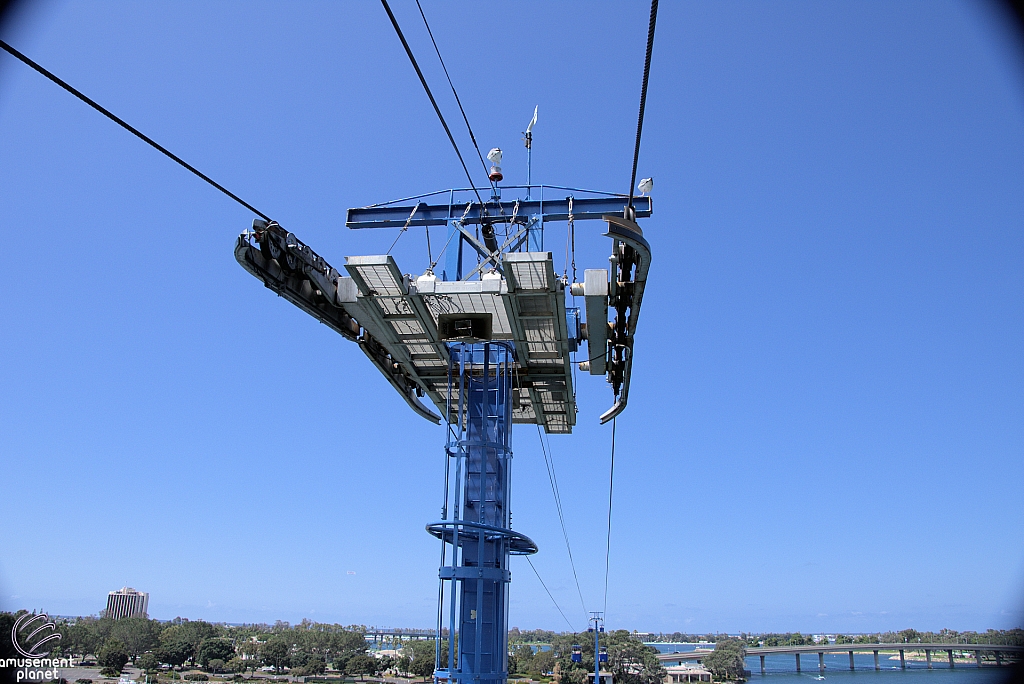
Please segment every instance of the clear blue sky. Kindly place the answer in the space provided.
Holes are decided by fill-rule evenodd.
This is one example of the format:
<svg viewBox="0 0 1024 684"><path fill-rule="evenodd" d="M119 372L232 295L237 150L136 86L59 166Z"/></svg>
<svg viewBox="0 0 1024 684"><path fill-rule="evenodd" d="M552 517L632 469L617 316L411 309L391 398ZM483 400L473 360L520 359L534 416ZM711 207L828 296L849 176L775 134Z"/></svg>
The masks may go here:
<svg viewBox="0 0 1024 684"><path fill-rule="evenodd" d="M665 631L959 629L1020 626L1024 617L1024 279L1024 87L1018 47L987 4L954 2L665 2L661 8L639 174L655 176L655 216L644 223L655 257L639 330L630 407L620 420L608 608L610 626ZM86 615L103 609L106 592L127 585L151 592L151 615L233 621L313 620L429 627L435 611L438 544L422 530L441 505L443 431L411 413L358 349L265 289L234 262L231 246L253 216L5 54L0 55L0 213L4 238L0 324L0 454L5 492L0 508L0 607ZM340 267L345 256L385 252L395 231L347 231L345 208L463 184L461 170L378 3L106 2L38 2L2 30L5 39L262 209ZM647 18L646 3L437 3L424 3L481 144L505 149L508 180L526 176L520 134L537 104L534 180L623 192L627 190ZM588 609L602 601L609 430L596 424L611 395L601 379L582 378L577 433L551 439L570 534ZM536 565L577 629L583 622L534 431L515 432L514 523L542 546ZM566 628L527 565L515 561L511 605L512 626ZM466 151L469 145L411 0L395 0L395 9ZM604 267L609 247L597 224L579 226L579 267ZM422 232L406 236L395 251L403 270L425 267ZM564 227L547 236L561 262Z"/></svg>

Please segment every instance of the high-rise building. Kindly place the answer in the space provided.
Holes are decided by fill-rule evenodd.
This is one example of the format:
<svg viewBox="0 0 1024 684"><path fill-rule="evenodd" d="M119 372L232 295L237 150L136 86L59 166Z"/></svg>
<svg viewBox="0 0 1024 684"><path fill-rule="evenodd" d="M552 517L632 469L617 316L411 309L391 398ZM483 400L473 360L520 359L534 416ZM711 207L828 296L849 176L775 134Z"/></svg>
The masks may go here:
<svg viewBox="0 0 1024 684"><path fill-rule="evenodd" d="M137 616L147 617L149 595L148 592L141 592L129 587L125 587L118 591L111 591L108 595L106 610L107 616L116 620L124 617Z"/></svg>

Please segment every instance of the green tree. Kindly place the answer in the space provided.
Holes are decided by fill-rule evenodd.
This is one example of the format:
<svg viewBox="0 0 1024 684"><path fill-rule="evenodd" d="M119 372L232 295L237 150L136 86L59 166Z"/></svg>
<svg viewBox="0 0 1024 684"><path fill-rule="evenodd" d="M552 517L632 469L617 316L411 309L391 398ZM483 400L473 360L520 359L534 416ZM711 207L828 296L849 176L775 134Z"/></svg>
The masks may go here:
<svg viewBox="0 0 1024 684"><path fill-rule="evenodd" d="M326 665L323 656L305 651L293 652L290 656L292 676L305 676L321 674L326 670Z"/></svg>
<svg viewBox="0 0 1024 684"><path fill-rule="evenodd" d="M703 664L714 676L718 681L729 680L743 680L745 667L744 659L745 651L742 642L731 639L721 639L716 642L715 650L702 660Z"/></svg>
<svg viewBox="0 0 1024 684"><path fill-rule="evenodd" d="M323 656L314 653L308 660L304 666L307 675L316 675L323 674L326 670L326 663Z"/></svg>
<svg viewBox="0 0 1024 684"><path fill-rule="evenodd" d="M906 629L898 632L898 642L904 642L906 643L918 641L921 635L917 630L911 629Z"/></svg>
<svg viewBox="0 0 1024 684"><path fill-rule="evenodd" d="M409 664L406 669L412 675L425 678L430 677L435 669L435 650L436 646L434 640L412 640L403 647L402 654L409 659ZM445 660L442 662L447 663L447 639L441 643Z"/></svg>
<svg viewBox="0 0 1024 684"><path fill-rule="evenodd" d="M608 656L608 669L612 672L614 681L623 684L661 684L667 672L657 659L658 649L643 644L642 640L625 630L617 630L607 634L605 639Z"/></svg>
<svg viewBox="0 0 1024 684"><path fill-rule="evenodd" d="M261 654L264 664L275 667L276 671L279 673L281 669L289 664L290 644L281 636L275 635L269 639L262 645Z"/></svg>
<svg viewBox="0 0 1024 684"><path fill-rule="evenodd" d="M113 622L110 629L110 637L121 641L125 646L131 658L133 663L139 655L157 646L160 632L159 623L142 616L133 616L119 619Z"/></svg>
<svg viewBox="0 0 1024 684"><path fill-rule="evenodd" d="M229 639L220 637L205 638L201 643L198 650L197 658L200 665L203 669L209 669L209 665L210 661L216 659L221 661L221 665L223 668L223 663L232 658L235 653L234 647Z"/></svg>
<svg viewBox="0 0 1024 684"><path fill-rule="evenodd" d="M528 673L540 675L552 672L555 666L556 662L554 651L550 649L546 651L540 651L532 656Z"/></svg>
<svg viewBox="0 0 1024 684"><path fill-rule="evenodd" d="M514 648L509 660L509 673L520 673L525 674L533 672L532 666L533 664L534 654L532 646L525 644L521 644Z"/></svg>
<svg viewBox="0 0 1024 684"><path fill-rule="evenodd" d="M225 663L225 671L242 674L248 669L248 662L239 657L235 656Z"/></svg>
<svg viewBox="0 0 1024 684"><path fill-rule="evenodd" d="M136 663L138 667L147 672L151 672L159 670L159 661L156 655L152 652L148 652L143 654L138 658Z"/></svg>
<svg viewBox="0 0 1024 684"><path fill-rule="evenodd" d="M384 656L377 657L378 667L378 673L386 673L394 668L397 662L396 657L386 655Z"/></svg>
<svg viewBox="0 0 1024 684"><path fill-rule="evenodd" d="M183 621L165 629L160 635L160 642L162 646L172 642L179 644L188 644L188 654L186 659L194 664L197 662L198 650L204 639L216 637L220 635L218 630L215 626L203 621Z"/></svg>
<svg viewBox="0 0 1024 684"><path fill-rule="evenodd" d="M366 653L367 647L363 631L347 630L341 629L330 634L327 643L328 652L323 655L328 656L334 656L335 662L339 657L345 660L355 655Z"/></svg>
<svg viewBox="0 0 1024 684"><path fill-rule="evenodd" d="M413 657L409 667L410 674L426 679L432 676L435 669L435 659L434 654L429 654L425 653L418 653Z"/></svg>
<svg viewBox="0 0 1024 684"><path fill-rule="evenodd" d="M191 645L187 642L182 640L170 640L153 650L154 654L160 662L168 664L175 667L180 667L189 659L192 649Z"/></svg>
<svg viewBox="0 0 1024 684"><path fill-rule="evenodd" d="M665 670L657 659L657 649L644 645L640 638L625 630L617 630L603 634L600 645L607 649L608 661L606 669L612 672L616 684L659 684L665 678ZM549 664L548 657L556 662L563 684L581 684L592 679L595 655L593 637L580 639L576 644L577 635L562 634L553 637L551 651L542 651L534 655L533 670L541 673L553 670L554 663ZM579 645L581 652L581 663L572 663L571 656L574 645Z"/></svg>
<svg viewBox="0 0 1024 684"><path fill-rule="evenodd" d="M71 625L63 625L61 629L62 636L61 644L67 654L84 658L88 654L96 654L100 645L96 642L95 631L90 629L84 620Z"/></svg>
<svg viewBox="0 0 1024 684"><path fill-rule="evenodd" d="M375 674L379 671L376 659L371 656L363 654L353 656L347 663L345 670L347 674L354 675L361 679L368 674ZM431 665L431 675L433 671L433 667Z"/></svg>
<svg viewBox="0 0 1024 684"><path fill-rule="evenodd" d="M100 649L98 656L98 664L105 670L119 674L130 658L129 654L123 642L117 639L109 638Z"/></svg>

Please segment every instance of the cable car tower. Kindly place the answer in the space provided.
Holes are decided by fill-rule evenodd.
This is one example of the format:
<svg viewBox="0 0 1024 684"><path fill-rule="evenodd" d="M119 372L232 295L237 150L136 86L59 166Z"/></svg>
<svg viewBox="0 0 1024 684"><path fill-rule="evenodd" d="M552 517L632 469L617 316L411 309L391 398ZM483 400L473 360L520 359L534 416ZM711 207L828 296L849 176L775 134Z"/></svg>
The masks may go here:
<svg viewBox="0 0 1024 684"><path fill-rule="evenodd" d="M401 271L391 254L346 257L344 275L280 224L1 40L0 47L260 217L235 241L235 259L266 286L358 346L415 413L436 423L446 422L445 502L440 519L425 526L442 543L435 682L503 682L507 677L507 617L510 556L537 553L535 542L511 528L510 499L511 433L513 423L537 424L548 433L571 434L577 412L571 355L586 341L588 351L578 370L605 376L612 389L613 405L599 417L602 424L612 420L627 407L635 333L652 255L637 220L652 215L651 178L640 181L641 197L532 184L528 161L527 186L501 186L500 149L490 150L489 188L452 189L349 210L345 224L352 229L422 227L435 227L445 227L444 266L436 273L440 255L417 277ZM551 252L543 251L546 223L602 220L611 241L610 269L586 269L582 283L555 276ZM631 182L635 183L658 2L652 1ZM381 1L465 170L466 164L387 1ZM599 636L604 616L595 614L595 683L599 684ZM524 137L529 161L532 157L532 128L538 118L536 109ZM585 299L585 323L578 308L566 305L567 294ZM447 605L448 658L440 652ZM572 659L579 663L580 649L574 646Z"/></svg>
<svg viewBox="0 0 1024 684"><path fill-rule="evenodd" d="M511 425L536 423L548 433L570 434L577 418L571 354L586 342L587 352L579 370L606 377L612 388L612 405L599 419L608 423L627 406L631 372L633 343L650 261L650 248L636 220L652 215L651 197L637 197L629 208L626 196L543 186L500 187L495 182L483 204L475 200L478 189L454 189L347 211L346 225L349 229L434 227L446 229L445 264L435 273L440 256L419 276L404 273L390 254L347 256L343 274L279 224L258 219L236 240L235 255L240 264L269 288L358 346L416 414L447 426L445 496L441 519L427 525L427 531L442 541L436 680L459 682L501 682L507 677L507 611L510 556L537 553L536 543L510 526ZM602 221L611 243L610 269L586 269L582 283L555 276L552 253L544 250L544 229L553 222ZM569 294L583 297L586 320L565 300ZM446 656L441 653L441 629L447 625L449 636Z"/></svg>
<svg viewBox="0 0 1024 684"><path fill-rule="evenodd" d="M420 276L401 271L391 254L346 257L345 276L276 222L257 218L235 243L237 262L271 289L357 345L415 413L436 423L446 422L445 496L440 519L425 526L441 543L434 684L497 684L508 679L508 593L510 556L536 554L537 544L511 527L511 425L533 423L548 433L570 434L577 418L572 354L586 341L587 355L578 370L605 377L612 388L612 406L599 417L602 424L613 420L628 404L634 339L652 254L637 220L652 215L651 178L640 181L641 198L634 193L658 1L652 3L629 195L532 184L532 141L537 109L524 134L527 156L527 186L501 186L501 149L490 149L489 188L476 188L446 121L386 0L380 0L467 175L471 187L440 191L348 210L345 224L351 229L401 228L394 244L411 227L425 228L429 264ZM611 243L610 268L585 269L582 283L556 276L551 252L544 250L544 232L550 222L567 222L572 237L576 221L602 220ZM448 238L436 260L430 252L430 227L443 228ZM603 615L595 617L595 684L600 684L599 628L603 631ZM487 167L450 78L449 82L480 160ZM578 308L565 303L567 295L584 299L585 323ZM447 653L441 651L447 623ZM576 275L573 237L573 280Z"/></svg>

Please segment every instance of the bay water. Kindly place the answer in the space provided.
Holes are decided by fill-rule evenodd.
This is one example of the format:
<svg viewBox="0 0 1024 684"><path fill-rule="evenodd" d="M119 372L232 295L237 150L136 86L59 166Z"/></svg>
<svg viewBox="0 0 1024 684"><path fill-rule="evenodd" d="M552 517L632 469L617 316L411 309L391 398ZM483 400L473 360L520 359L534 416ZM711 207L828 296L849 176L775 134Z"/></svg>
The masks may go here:
<svg viewBox="0 0 1024 684"><path fill-rule="evenodd" d="M752 656L746 658L746 667L751 673L750 684L810 684L820 680L822 684L999 684L1008 673L1006 668L986 667L978 669L974 664L957 662L955 668L950 668L944 652L933 653L932 669L927 669L927 663L907 660L905 670L900 668L899 660L888 660L890 654L879 653L879 671L874 670L874 658L871 652L854 654L855 670L850 671L848 652L826 653L824 657L825 671L820 673L817 653L801 654L801 673L796 671L795 656L791 654L765 655L765 675L761 674L760 657ZM690 643L649 643L663 653L694 651L698 645ZM713 644L699 644L704 648L713 648ZM818 680L819 674L826 679Z"/></svg>

